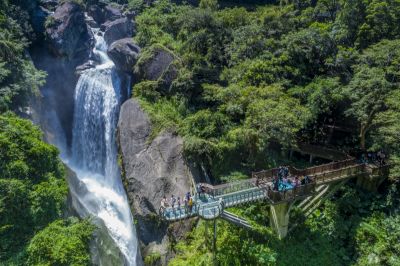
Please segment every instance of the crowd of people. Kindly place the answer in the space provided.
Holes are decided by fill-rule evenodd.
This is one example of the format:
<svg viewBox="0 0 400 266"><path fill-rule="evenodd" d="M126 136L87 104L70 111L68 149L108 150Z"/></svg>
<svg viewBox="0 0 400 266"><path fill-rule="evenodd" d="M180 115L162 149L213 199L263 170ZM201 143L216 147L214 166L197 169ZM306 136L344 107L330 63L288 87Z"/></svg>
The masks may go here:
<svg viewBox="0 0 400 266"><path fill-rule="evenodd" d="M278 169L277 175L274 176L273 187L271 188L275 191L283 191L291 189L297 187L301 185L309 184L311 182L311 178L308 176L290 176L290 172L288 167L286 166L280 166Z"/></svg>
<svg viewBox="0 0 400 266"><path fill-rule="evenodd" d="M379 152L374 152L362 153L359 160L362 163L366 164L371 163L376 164L382 167L382 166L386 165L386 154L382 151L377 151Z"/></svg>
<svg viewBox="0 0 400 266"><path fill-rule="evenodd" d="M185 213L191 213L194 205L194 200L190 192L187 192L184 197L180 197L180 196L176 197L172 194L169 200L164 196L161 201L160 212L164 213L167 208L171 207L173 212L175 212L175 210L181 210L183 209Z"/></svg>

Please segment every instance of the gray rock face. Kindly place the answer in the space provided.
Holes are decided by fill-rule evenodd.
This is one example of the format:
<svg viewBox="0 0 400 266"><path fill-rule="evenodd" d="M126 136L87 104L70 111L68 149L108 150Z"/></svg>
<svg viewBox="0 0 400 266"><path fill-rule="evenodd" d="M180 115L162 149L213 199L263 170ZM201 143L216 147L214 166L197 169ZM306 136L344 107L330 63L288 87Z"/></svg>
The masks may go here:
<svg viewBox="0 0 400 266"><path fill-rule="evenodd" d="M140 50L139 46L135 44L132 38L126 38L124 39L118 40L112 43L107 52L109 56L113 61L118 69L127 72L133 72L133 67L136 63Z"/></svg>
<svg viewBox="0 0 400 266"><path fill-rule="evenodd" d="M99 24L102 24L107 21L112 21L122 17L124 17L120 8L114 5L106 5L100 2L99 3L89 6L87 10L88 14Z"/></svg>
<svg viewBox="0 0 400 266"><path fill-rule="evenodd" d="M122 12L120 8L114 5L107 5L104 9L105 20L109 20L110 21L123 17L123 16Z"/></svg>
<svg viewBox="0 0 400 266"><path fill-rule="evenodd" d="M164 47L160 46L155 46L144 52L140 57L138 62L135 67L135 73L140 80L146 80L159 81L162 86L162 93L167 94L170 90L171 85L173 81L177 78L178 73L178 69L176 63L176 57L168 50Z"/></svg>
<svg viewBox="0 0 400 266"><path fill-rule="evenodd" d="M140 61L136 70L136 72L140 75L141 79L146 80L151 80L155 81L161 78L175 58L172 53L159 47L154 47L150 53L151 55Z"/></svg>
<svg viewBox="0 0 400 266"><path fill-rule="evenodd" d="M66 2L58 6L54 14L50 16L50 22L46 30L46 35L48 39L50 49L55 55L63 57L71 58L84 55L87 56L93 43L93 37L85 22L84 10L80 5L74 2Z"/></svg>
<svg viewBox="0 0 400 266"><path fill-rule="evenodd" d="M92 5L87 8L88 15L94 19L98 24L100 24L104 23L105 19L103 10L100 5L96 4L94 5Z"/></svg>
<svg viewBox="0 0 400 266"><path fill-rule="evenodd" d="M109 45L115 41L121 39L125 38L130 37L133 35L134 25L132 21L126 17L122 17L124 18L120 18L113 21L106 22L106 23L102 25L102 28L104 28L104 38L107 44Z"/></svg>
<svg viewBox="0 0 400 266"><path fill-rule="evenodd" d="M151 125L148 117L141 109L137 101L132 98L123 104L120 114L118 128L118 137L126 188L130 202L135 218L138 222L138 230L139 238L145 246L159 246L155 248L163 254L167 254L167 247L166 243L167 235L167 227L164 223L160 225L155 218L160 206L160 202L163 196L169 198L172 194L178 196L183 196L191 187L191 180L193 176L182 155L183 141L179 136L166 132L161 134L149 143L149 136L151 132Z"/></svg>

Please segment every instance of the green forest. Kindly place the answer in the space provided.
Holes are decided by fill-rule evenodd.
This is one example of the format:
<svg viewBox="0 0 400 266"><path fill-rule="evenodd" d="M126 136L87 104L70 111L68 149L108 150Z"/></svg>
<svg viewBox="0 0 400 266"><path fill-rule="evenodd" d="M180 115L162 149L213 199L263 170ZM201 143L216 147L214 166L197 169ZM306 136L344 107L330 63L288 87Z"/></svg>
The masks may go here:
<svg viewBox="0 0 400 266"><path fill-rule="evenodd" d="M151 55L161 49L169 50L176 57L173 66L177 71L177 78L171 83L168 71L158 81L143 81L135 85L134 92L156 126L154 131L171 130L184 137L184 146L187 156L206 165L212 177L223 182L245 177L256 169L264 169L288 162L270 148L270 142L279 143L283 149L288 148L298 140L315 142L323 145L327 140L327 132L323 127L331 120L349 124L354 130L351 135L336 140L336 147L374 151L382 149L389 153L392 166L389 179L375 195L351 185L342 188L316 212L302 223L283 241L278 241L267 228L266 214L269 210L261 203L234 210L257 224L257 233L250 233L226 222L218 222L217 261L222 265L400 265L399 189L400 129L400 27L400 1L360 0L281 1L284 3L263 4L246 1L223 1L203 0L198 7L161 1L146 9L136 18L138 30L134 39L144 49L137 65L144 64ZM186 239L173 247L177 254L170 265L212 265L212 246L205 239L206 223L201 223ZM303 215L294 213L291 219L301 221Z"/></svg>
<svg viewBox="0 0 400 266"><path fill-rule="evenodd" d="M183 137L185 158L204 167L215 184L248 178L252 172L285 164L307 167L311 164L304 158L287 158L288 151L299 142L307 142L351 152L386 152L390 166L389 176L375 192L363 190L351 180L307 218L295 207L289 220L297 225L284 240L278 240L269 226L267 206L261 202L229 210L249 220L256 230L247 231L219 219L217 225L218 236L215 254L209 236L213 224L202 220L180 241L169 243L173 256L168 265L400 265L400 0L299 0L291 1L233 0L169 1L119 0L114 2L124 5L125 10L135 13L136 31L132 37L142 50L132 73L135 81L131 92L149 116L153 125L150 137L154 138L161 132L167 131ZM95 228L90 219L79 219L67 213L68 186L66 176L68 170L61 161L56 147L44 142L40 128L19 115L45 83L46 73L35 68L29 53L32 44L44 41L33 31L30 19L32 6L41 0L0 0L0 265L91 265L89 246ZM174 59L161 76L155 80L142 71L155 55L168 52ZM332 136L328 126L335 125L351 128L346 134ZM159 254L155 253L143 257L145 265L159 265ZM83 6L99 2L92 0L74 0Z"/></svg>
<svg viewBox="0 0 400 266"><path fill-rule="evenodd" d="M30 43L35 40L31 25L27 22L31 1L10 1L0 0L0 7L0 183L0 265L90 265L89 242L92 238L94 227L88 219L80 221L74 217L67 217L66 212L66 207L68 188L65 177L66 169L58 157L59 153L57 148L44 142L42 138L42 132L28 120L20 118L14 113L27 105L30 97L38 93L39 86L43 85L45 74L35 68L27 53Z"/></svg>

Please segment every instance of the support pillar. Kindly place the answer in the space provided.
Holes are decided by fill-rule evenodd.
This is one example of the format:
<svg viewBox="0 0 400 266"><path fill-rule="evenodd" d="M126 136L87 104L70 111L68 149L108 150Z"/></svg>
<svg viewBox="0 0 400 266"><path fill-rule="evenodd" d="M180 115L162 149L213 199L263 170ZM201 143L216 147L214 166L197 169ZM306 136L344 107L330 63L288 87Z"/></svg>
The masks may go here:
<svg viewBox="0 0 400 266"><path fill-rule="evenodd" d="M271 226L273 229L277 234L279 239L283 239L288 234L289 216L290 208L291 204L287 202L286 202L270 206L270 222Z"/></svg>
<svg viewBox="0 0 400 266"><path fill-rule="evenodd" d="M217 234L217 219L214 219L214 226L213 243L213 259L214 265L217 265L216 254L217 250L216 246Z"/></svg>
<svg viewBox="0 0 400 266"><path fill-rule="evenodd" d="M381 183L383 182L386 177L384 176L376 176L362 175L364 176L359 176L357 179L357 186L358 186L365 190L372 192L376 192Z"/></svg>
<svg viewBox="0 0 400 266"><path fill-rule="evenodd" d="M309 161L311 165L313 162L313 155L310 154L310 158Z"/></svg>
<svg viewBox="0 0 400 266"><path fill-rule="evenodd" d="M376 192L378 188L381 184L388 176L389 172L388 171L388 167L384 167L380 168L374 165L368 165L370 164L366 165L365 165L367 172L366 174L358 176L357 179L357 186L358 186L368 191L372 192Z"/></svg>

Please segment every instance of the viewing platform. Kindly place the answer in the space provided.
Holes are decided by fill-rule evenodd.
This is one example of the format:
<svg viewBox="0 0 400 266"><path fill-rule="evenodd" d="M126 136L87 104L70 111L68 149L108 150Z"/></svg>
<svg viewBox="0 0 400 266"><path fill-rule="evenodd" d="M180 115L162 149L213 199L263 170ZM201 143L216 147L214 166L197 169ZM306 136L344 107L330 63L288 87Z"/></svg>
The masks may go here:
<svg viewBox="0 0 400 266"><path fill-rule="evenodd" d="M284 237L287 232L289 212L293 203L303 200L308 212L315 209L312 204L316 203L320 204L322 197L333 187L332 184L338 184L342 185L347 180L353 178L357 178L357 184L371 190L377 187L383 179L382 178L387 176L388 166L379 166L372 164L361 163L354 159L347 159L342 161L330 163L305 169L297 169L293 167L287 167L291 178L307 176L307 183L300 184L280 183L278 189L274 184L277 179L279 169L277 168L252 173L252 178L214 186L206 183L201 183L202 193L197 193L193 198L193 205L191 209L184 206L174 208L168 207L160 213L162 218L168 221L175 221L197 216L207 220L213 220L220 217L235 221L236 218L238 224L245 224L245 221L241 221L233 215L223 212L227 208L232 207L251 202L263 200L272 207L270 215L271 224L275 229L280 237Z"/></svg>

